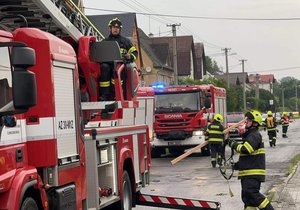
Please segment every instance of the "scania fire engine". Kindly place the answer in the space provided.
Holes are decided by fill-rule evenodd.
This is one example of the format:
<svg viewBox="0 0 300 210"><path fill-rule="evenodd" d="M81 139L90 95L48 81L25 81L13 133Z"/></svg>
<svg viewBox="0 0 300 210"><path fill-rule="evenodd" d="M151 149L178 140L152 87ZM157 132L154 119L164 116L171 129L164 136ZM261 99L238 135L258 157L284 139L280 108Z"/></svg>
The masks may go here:
<svg viewBox="0 0 300 210"><path fill-rule="evenodd" d="M102 209L112 204L121 207L117 209L131 209L134 204L166 207L180 209L219 209L220 204L216 202L146 195L140 193L141 189L149 184L150 157L149 134L147 113L142 97L137 102L136 95L139 84L137 70L125 67L121 57L119 47L116 42L101 41L103 37L71 0L13 0L0 2L0 209L16 210L34 209L66 210L81 209ZM96 83L101 71L100 62L114 62L115 101L98 102L99 91Z"/></svg>
<svg viewBox="0 0 300 210"><path fill-rule="evenodd" d="M173 86L167 87L155 86L155 114L154 129L155 135L154 139L151 143L152 149L152 157L157 157L166 152L166 147L170 153L182 153L186 149L193 147L200 144L205 141L205 136L203 135L203 131L207 125L208 121L212 118L215 113L219 113L225 116L226 112L226 91L224 88L216 87L212 85L188 85L184 86ZM207 147L200 149L205 155L209 154L209 149Z"/></svg>

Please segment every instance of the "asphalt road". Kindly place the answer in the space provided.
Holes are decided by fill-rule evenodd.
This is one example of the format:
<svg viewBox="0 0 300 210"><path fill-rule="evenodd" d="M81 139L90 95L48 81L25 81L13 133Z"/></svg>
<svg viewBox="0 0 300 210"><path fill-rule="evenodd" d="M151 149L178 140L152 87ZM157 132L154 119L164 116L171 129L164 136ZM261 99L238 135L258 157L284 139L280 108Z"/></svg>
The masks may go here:
<svg viewBox="0 0 300 210"><path fill-rule="evenodd" d="M234 196L230 198L229 191L227 182L220 173L218 168L211 168L210 161L210 157L201 156L201 153L195 153L172 166L170 161L176 157L168 156L156 159L152 159L151 180L150 186L142 190L142 193L156 195L190 198L221 202L221 210L230 210L243 209L243 204L240 197L240 182L236 176L236 171L229 184ZM268 195L268 192L286 179L288 166L294 156L300 153L300 120L291 123L287 134L290 138L281 138L281 126L278 127L280 132L278 133L277 146L272 148L269 147L268 138L266 132L262 131L262 133L265 143L267 167L267 173L266 182L262 184L261 192ZM135 210L148 210L161 209L163 208L153 207L137 206ZM238 160L238 155L234 155L234 159Z"/></svg>

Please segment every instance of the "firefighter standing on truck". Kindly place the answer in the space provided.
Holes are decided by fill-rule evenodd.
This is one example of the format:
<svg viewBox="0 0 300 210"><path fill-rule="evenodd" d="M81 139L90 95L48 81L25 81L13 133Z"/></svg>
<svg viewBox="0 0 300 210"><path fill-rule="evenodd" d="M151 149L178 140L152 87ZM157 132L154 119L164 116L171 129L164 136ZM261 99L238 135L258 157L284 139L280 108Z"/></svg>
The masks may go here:
<svg viewBox="0 0 300 210"><path fill-rule="evenodd" d="M267 113L268 117L265 119L265 123L266 129L268 134L270 147L274 146L275 148L276 144L277 134L276 135L277 127L276 129L277 124L275 118L274 116L273 118L272 111L268 111Z"/></svg>
<svg viewBox="0 0 300 210"><path fill-rule="evenodd" d="M265 152L263 140L261 135L259 131L259 127L262 123L262 117L259 111L250 111L245 114L246 120L246 131L243 135L243 143L238 143L233 140L228 140L228 145L232 148L237 152L240 153L239 160L235 165L235 169L239 169L238 177L241 181L241 186L242 190L241 194L245 209L256 208L267 210L274 210L270 202L264 195L260 193L261 182L265 182Z"/></svg>
<svg viewBox="0 0 300 210"><path fill-rule="evenodd" d="M288 136L286 135L287 133L288 128L289 124L289 119L287 115L287 112L283 112L282 115L281 119L282 129L282 136L283 138L287 138Z"/></svg>
<svg viewBox="0 0 300 210"><path fill-rule="evenodd" d="M131 63L135 61L137 59L138 55L137 49L135 47L129 39L121 35L122 26L122 22L117 18L113 18L115 19L110 20L108 24L108 25L110 29L110 35L104 40L109 41L116 41L118 44L120 48L120 52L124 59L125 59L125 63ZM100 91L100 100L104 101L109 99L109 97L113 92L114 94L114 83L113 76L114 64L112 63L102 63L101 66L100 79L99 83Z"/></svg>
<svg viewBox="0 0 300 210"><path fill-rule="evenodd" d="M223 120L223 116L220 114L216 114L212 123L210 124L209 125L206 131L206 135L208 136L209 148L210 146L211 161L212 167L215 168L217 163L220 165L221 165L223 156L224 156L223 149L224 140L224 136L223 132L224 128L222 124L221 123Z"/></svg>

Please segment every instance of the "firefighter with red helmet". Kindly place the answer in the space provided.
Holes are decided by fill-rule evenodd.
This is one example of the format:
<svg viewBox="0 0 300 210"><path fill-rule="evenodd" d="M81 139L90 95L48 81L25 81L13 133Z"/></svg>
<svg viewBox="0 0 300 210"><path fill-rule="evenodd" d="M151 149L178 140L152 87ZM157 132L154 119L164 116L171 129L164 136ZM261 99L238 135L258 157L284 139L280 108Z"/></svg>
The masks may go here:
<svg viewBox="0 0 300 210"><path fill-rule="evenodd" d="M221 124L223 120L223 116L220 114L216 114L214 117L213 122L209 124L209 125L206 131L207 133L210 150L211 157L211 161L212 167L214 167L215 169L217 162L220 166L224 154L223 150L224 136L223 132L224 128L222 124Z"/></svg>
<svg viewBox="0 0 300 210"><path fill-rule="evenodd" d="M131 63L135 61L137 59L138 55L138 51L129 39L121 35L121 31L123 26L122 23L119 18L114 18L109 21L108 25L110 30L109 36L104 40L109 41L116 41L118 44L120 48L120 52L123 57L125 61L125 63ZM113 71L114 67L113 63L102 63L101 66L101 71L99 83L100 91L99 89L100 95L100 100L104 101L108 99L110 95L114 92L114 88Z"/></svg>
<svg viewBox="0 0 300 210"><path fill-rule="evenodd" d="M241 186L242 190L241 194L245 209L250 208L257 208L265 210L274 210L269 200L264 195L259 192L260 191L261 183L265 181L265 150L263 141L261 135L259 131L259 126L262 125L262 117L259 111L250 111L245 114L246 120L246 131L243 135L243 143L238 143L233 140L229 140L228 145L237 152L240 153L239 160L235 165L235 169L239 169L238 177L241 181Z"/></svg>
<svg viewBox="0 0 300 210"><path fill-rule="evenodd" d="M273 117L272 111L268 111L267 113L268 117L265 120L265 127L266 125L265 129L266 129L268 134L270 147L275 146L276 146L276 142L277 136L276 132L277 130L276 128L277 124L275 118L276 117Z"/></svg>
<svg viewBox="0 0 300 210"><path fill-rule="evenodd" d="M286 135L287 133L288 128L289 124L289 119L287 115L287 112L283 112L282 115L281 119L282 129L282 136L283 138L287 138L288 136Z"/></svg>

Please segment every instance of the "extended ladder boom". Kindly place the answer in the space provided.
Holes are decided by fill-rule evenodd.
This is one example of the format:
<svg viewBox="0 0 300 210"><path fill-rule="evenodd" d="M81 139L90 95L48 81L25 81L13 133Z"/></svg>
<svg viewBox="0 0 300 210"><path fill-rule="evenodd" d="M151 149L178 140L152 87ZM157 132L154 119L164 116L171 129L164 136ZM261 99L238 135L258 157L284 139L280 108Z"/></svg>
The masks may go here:
<svg viewBox="0 0 300 210"><path fill-rule="evenodd" d="M72 37L74 41L78 42L79 38L83 36L95 36L97 40L102 40L104 37L98 30L89 20L78 7L74 4L72 0L22 0L18 1L12 0L8 0L0 3L0 12L1 16L8 15L15 15L20 14L26 17L29 27L39 28L44 31L47 31L55 35L63 37L68 36ZM4 25L12 31L16 28L23 26L17 19L13 19L9 22L5 21L1 22L1 25Z"/></svg>

